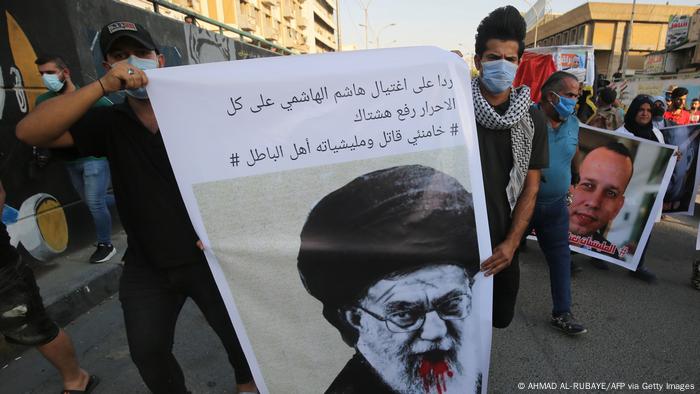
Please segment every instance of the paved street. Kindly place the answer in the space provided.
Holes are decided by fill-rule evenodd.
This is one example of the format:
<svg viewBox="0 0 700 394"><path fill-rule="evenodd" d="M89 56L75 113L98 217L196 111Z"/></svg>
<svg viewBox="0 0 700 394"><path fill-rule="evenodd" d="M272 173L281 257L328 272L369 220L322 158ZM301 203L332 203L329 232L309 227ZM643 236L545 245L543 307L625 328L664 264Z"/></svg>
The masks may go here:
<svg viewBox="0 0 700 394"><path fill-rule="evenodd" d="M510 393L518 391L518 383L568 383L572 389L574 384L623 382L631 384L657 383L694 384L696 393L700 388L700 293L689 286L697 219L689 218L682 221L672 219L657 225L648 254L648 265L659 277L659 283L651 286L630 277L625 270L613 267L608 272L591 267L586 256L577 256L576 260L583 269L573 280L574 313L589 328L589 334L574 338L565 337L548 326L548 317L551 306L547 269L537 245L532 241L522 257L521 290L514 322L507 330L494 330L489 392ZM142 393L146 390L128 356L119 302L114 296L67 326L84 365L102 378L97 394ZM193 304L188 302L179 323L175 347L193 393L232 393L234 384L231 370L217 339ZM53 369L35 351L31 350L0 371L1 393L52 393L59 387L59 380ZM572 390L570 392L587 392L596 390Z"/></svg>

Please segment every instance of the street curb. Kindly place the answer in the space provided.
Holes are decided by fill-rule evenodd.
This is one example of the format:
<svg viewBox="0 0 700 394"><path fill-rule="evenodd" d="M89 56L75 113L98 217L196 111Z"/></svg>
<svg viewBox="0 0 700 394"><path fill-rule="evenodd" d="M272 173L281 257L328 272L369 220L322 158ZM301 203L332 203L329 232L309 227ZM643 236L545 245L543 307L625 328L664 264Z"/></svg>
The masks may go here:
<svg viewBox="0 0 700 394"><path fill-rule="evenodd" d="M76 288L53 300L45 300L45 307L48 314L59 326L63 327L117 292L122 269L122 264L110 264L110 267L84 282L79 284ZM0 337L0 368L4 368L10 362L18 357L31 347L9 344Z"/></svg>

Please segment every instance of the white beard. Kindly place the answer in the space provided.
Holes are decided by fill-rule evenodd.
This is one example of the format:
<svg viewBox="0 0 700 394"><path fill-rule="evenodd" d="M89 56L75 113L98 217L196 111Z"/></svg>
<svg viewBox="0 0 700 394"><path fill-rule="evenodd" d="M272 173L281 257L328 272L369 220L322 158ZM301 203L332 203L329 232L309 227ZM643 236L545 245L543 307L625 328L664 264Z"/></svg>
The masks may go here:
<svg viewBox="0 0 700 394"><path fill-rule="evenodd" d="M370 351L358 343L358 349L382 380L398 394L456 394L475 393L480 376L476 349L468 344L457 345L459 349L456 362L449 364L449 371L453 374L449 377L447 372L437 376L432 373L426 382L418 373L419 365L413 365L406 367L409 362L406 356L388 355L384 354L380 356Z"/></svg>

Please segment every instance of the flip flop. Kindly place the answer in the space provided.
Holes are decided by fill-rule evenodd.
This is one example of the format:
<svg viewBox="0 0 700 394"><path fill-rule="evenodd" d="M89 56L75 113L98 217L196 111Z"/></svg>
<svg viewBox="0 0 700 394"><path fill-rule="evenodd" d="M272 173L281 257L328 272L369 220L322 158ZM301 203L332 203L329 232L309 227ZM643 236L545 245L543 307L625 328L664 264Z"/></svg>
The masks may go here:
<svg viewBox="0 0 700 394"><path fill-rule="evenodd" d="M88 382L84 390L65 390L60 393L63 394L90 394L99 383L100 382L100 378L96 375L90 375Z"/></svg>

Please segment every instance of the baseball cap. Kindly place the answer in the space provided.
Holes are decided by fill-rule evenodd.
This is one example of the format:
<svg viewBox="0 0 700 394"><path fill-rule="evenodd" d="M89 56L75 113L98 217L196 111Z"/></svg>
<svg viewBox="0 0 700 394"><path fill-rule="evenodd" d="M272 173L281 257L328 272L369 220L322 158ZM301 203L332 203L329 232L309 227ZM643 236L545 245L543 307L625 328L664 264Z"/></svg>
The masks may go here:
<svg viewBox="0 0 700 394"><path fill-rule="evenodd" d="M132 22L124 21L116 21L108 24L103 27L100 33L100 49L105 56L115 41L123 37L129 37L137 41L146 48L158 52L157 47L148 31L141 25Z"/></svg>

